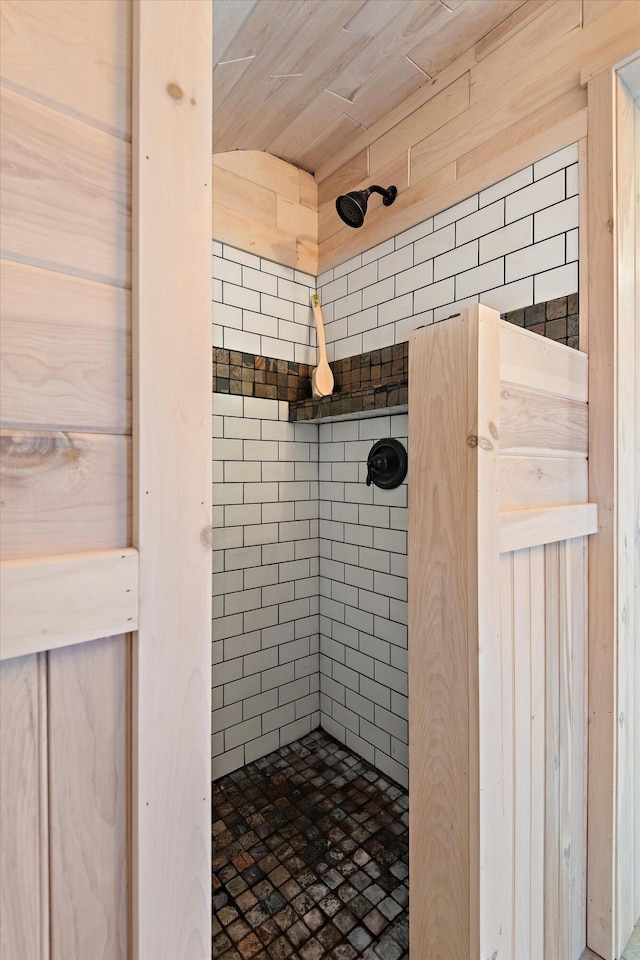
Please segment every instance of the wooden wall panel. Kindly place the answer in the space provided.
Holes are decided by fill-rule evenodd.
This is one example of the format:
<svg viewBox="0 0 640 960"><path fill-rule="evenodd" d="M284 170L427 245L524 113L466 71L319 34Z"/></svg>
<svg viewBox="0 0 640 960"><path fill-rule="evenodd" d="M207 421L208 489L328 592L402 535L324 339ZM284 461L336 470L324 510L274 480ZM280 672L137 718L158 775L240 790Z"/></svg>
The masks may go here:
<svg viewBox="0 0 640 960"><path fill-rule="evenodd" d="M131 433L130 295L127 291L111 286L64 275L25 264L0 260L0 335L2 346L0 361L0 394L1 426L86 432Z"/></svg>
<svg viewBox="0 0 640 960"><path fill-rule="evenodd" d="M304 171L269 154L253 150L214 154L213 160L213 238L252 253L314 275L318 272L317 244L318 240L317 188L312 176Z"/></svg>
<svg viewBox="0 0 640 960"><path fill-rule="evenodd" d="M1 145L0 210L3 226L3 256L122 286L130 286L130 148L125 142L4 88L0 93L0 107L3 119L3 135Z"/></svg>
<svg viewBox="0 0 640 960"><path fill-rule="evenodd" d="M49 652L49 754L51 865L51 959L92 957L113 960L130 956L128 945L127 780L127 752L129 737L129 698L127 693L129 650L129 638L119 636Z"/></svg>
<svg viewBox="0 0 640 960"><path fill-rule="evenodd" d="M0 477L3 489L2 520L2 559L17 559L127 546L131 536L130 474L131 442L128 438L104 435L37 431L4 431L0 432Z"/></svg>
<svg viewBox="0 0 640 960"><path fill-rule="evenodd" d="M350 147L337 152L315 171L319 185L319 268L321 272L398 233L550 153L587 135L586 93L581 85L592 75L632 54L640 45L640 24L635 3L624 0L589 0L589 13L583 22L581 0L561 0L553 4L534 4L528 0L494 36L481 40L372 127L353 136ZM332 180L354 157L369 149L369 164L362 176L351 180L349 190L378 180L391 160L396 129L397 156L410 160L409 189L401 190L392 208L372 207L367 216L366 230L354 231L343 226L331 208L337 195ZM448 105L454 101L452 86L464 84L468 77L470 94L469 107L450 116ZM428 106L437 116L439 103L446 123L424 134L417 119Z"/></svg>
<svg viewBox="0 0 640 960"><path fill-rule="evenodd" d="M135 5L134 46L136 73L134 149L136 178L135 204L136 296L134 310L137 437L134 477L135 492L134 544L140 548L140 627L133 641L132 804L132 956L157 960L211 956L211 780L210 765L211 669L211 209L212 3L208 0L141 0Z"/></svg>
<svg viewBox="0 0 640 960"><path fill-rule="evenodd" d="M9 960L48 960L49 951L48 830L47 797L47 738L46 655L33 655L4 661L0 665L0 808L2 812L0 850L0 956Z"/></svg>
<svg viewBox="0 0 640 960"><path fill-rule="evenodd" d="M130 138L131 118L131 67L130 44L131 19L130 0L113 0L94 2L75 0L53 3L48 0L2 0L0 7L0 73L4 85L26 95L123 137Z"/></svg>

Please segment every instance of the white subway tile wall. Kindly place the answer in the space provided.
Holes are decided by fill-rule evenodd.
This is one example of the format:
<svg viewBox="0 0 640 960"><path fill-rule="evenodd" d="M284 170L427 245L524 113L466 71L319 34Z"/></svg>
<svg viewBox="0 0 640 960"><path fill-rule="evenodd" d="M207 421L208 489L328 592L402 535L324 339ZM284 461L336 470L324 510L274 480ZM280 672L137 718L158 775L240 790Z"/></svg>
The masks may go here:
<svg viewBox="0 0 640 960"><path fill-rule="evenodd" d="M310 297L317 287L315 277L239 250L213 240L212 287L213 313L213 346L285 360L308 364L314 362L316 341Z"/></svg>
<svg viewBox="0 0 640 960"><path fill-rule="evenodd" d="M532 165L409 230L318 276L318 287L325 325L329 361L406 341L415 327L440 320L477 301L504 313L578 291L578 148L576 143Z"/></svg>
<svg viewBox="0 0 640 960"><path fill-rule="evenodd" d="M214 518L214 556L212 650L212 777L218 777L310 732L319 726L319 693L318 426L311 424L289 424L287 402L213 394Z"/></svg>
<svg viewBox="0 0 640 960"><path fill-rule="evenodd" d="M404 786L408 783L407 570L407 481L393 491L366 485L366 458L374 441L392 436L407 445L408 419L406 414L320 425L319 495L320 499L320 703L322 728Z"/></svg>
<svg viewBox="0 0 640 960"><path fill-rule="evenodd" d="M407 619L407 481L394 492L365 486L367 453L376 440L392 436L407 442L407 415L387 416L326 424L289 424L287 403L214 394L214 571L212 776L219 777L320 726L400 783L408 783ZM470 303L481 302L506 312L578 291L578 186L577 145L566 148L318 277L330 361L407 340L414 327L438 321ZM315 278L213 241L213 346L312 364L315 360L315 334L309 302L316 285Z"/></svg>

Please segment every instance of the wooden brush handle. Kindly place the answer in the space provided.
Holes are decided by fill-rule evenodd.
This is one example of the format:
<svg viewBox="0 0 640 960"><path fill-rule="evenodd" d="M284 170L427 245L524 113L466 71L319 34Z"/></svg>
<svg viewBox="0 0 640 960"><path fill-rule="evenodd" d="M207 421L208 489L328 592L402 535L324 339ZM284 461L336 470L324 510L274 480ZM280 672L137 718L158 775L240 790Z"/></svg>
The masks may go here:
<svg viewBox="0 0 640 960"><path fill-rule="evenodd" d="M312 299L312 306L317 329L318 346L319 354L319 363L323 361L327 362L325 335L321 308L319 303Z"/></svg>

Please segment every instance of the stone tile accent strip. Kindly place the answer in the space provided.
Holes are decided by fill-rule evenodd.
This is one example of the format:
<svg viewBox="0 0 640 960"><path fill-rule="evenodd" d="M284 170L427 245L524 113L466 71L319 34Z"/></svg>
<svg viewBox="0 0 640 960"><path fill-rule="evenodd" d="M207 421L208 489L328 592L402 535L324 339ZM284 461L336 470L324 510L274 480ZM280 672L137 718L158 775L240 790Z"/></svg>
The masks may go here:
<svg viewBox="0 0 640 960"><path fill-rule="evenodd" d="M213 376L212 387L213 393L218 393L283 401L294 402L306 399L311 394L310 369L307 364L255 355L227 349L213 347Z"/></svg>

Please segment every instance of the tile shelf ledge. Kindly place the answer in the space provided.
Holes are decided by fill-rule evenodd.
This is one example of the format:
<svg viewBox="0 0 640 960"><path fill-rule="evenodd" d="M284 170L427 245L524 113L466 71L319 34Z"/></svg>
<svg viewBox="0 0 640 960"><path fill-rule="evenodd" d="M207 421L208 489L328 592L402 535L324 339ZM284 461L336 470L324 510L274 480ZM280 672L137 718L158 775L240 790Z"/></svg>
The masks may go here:
<svg viewBox="0 0 640 960"><path fill-rule="evenodd" d="M335 393L328 397L318 399L314 398L289 403L289 418L290 422L313 423L324 423L377 417L408 412L408 379L397 381L363 391L346 391Z"/></svg>

